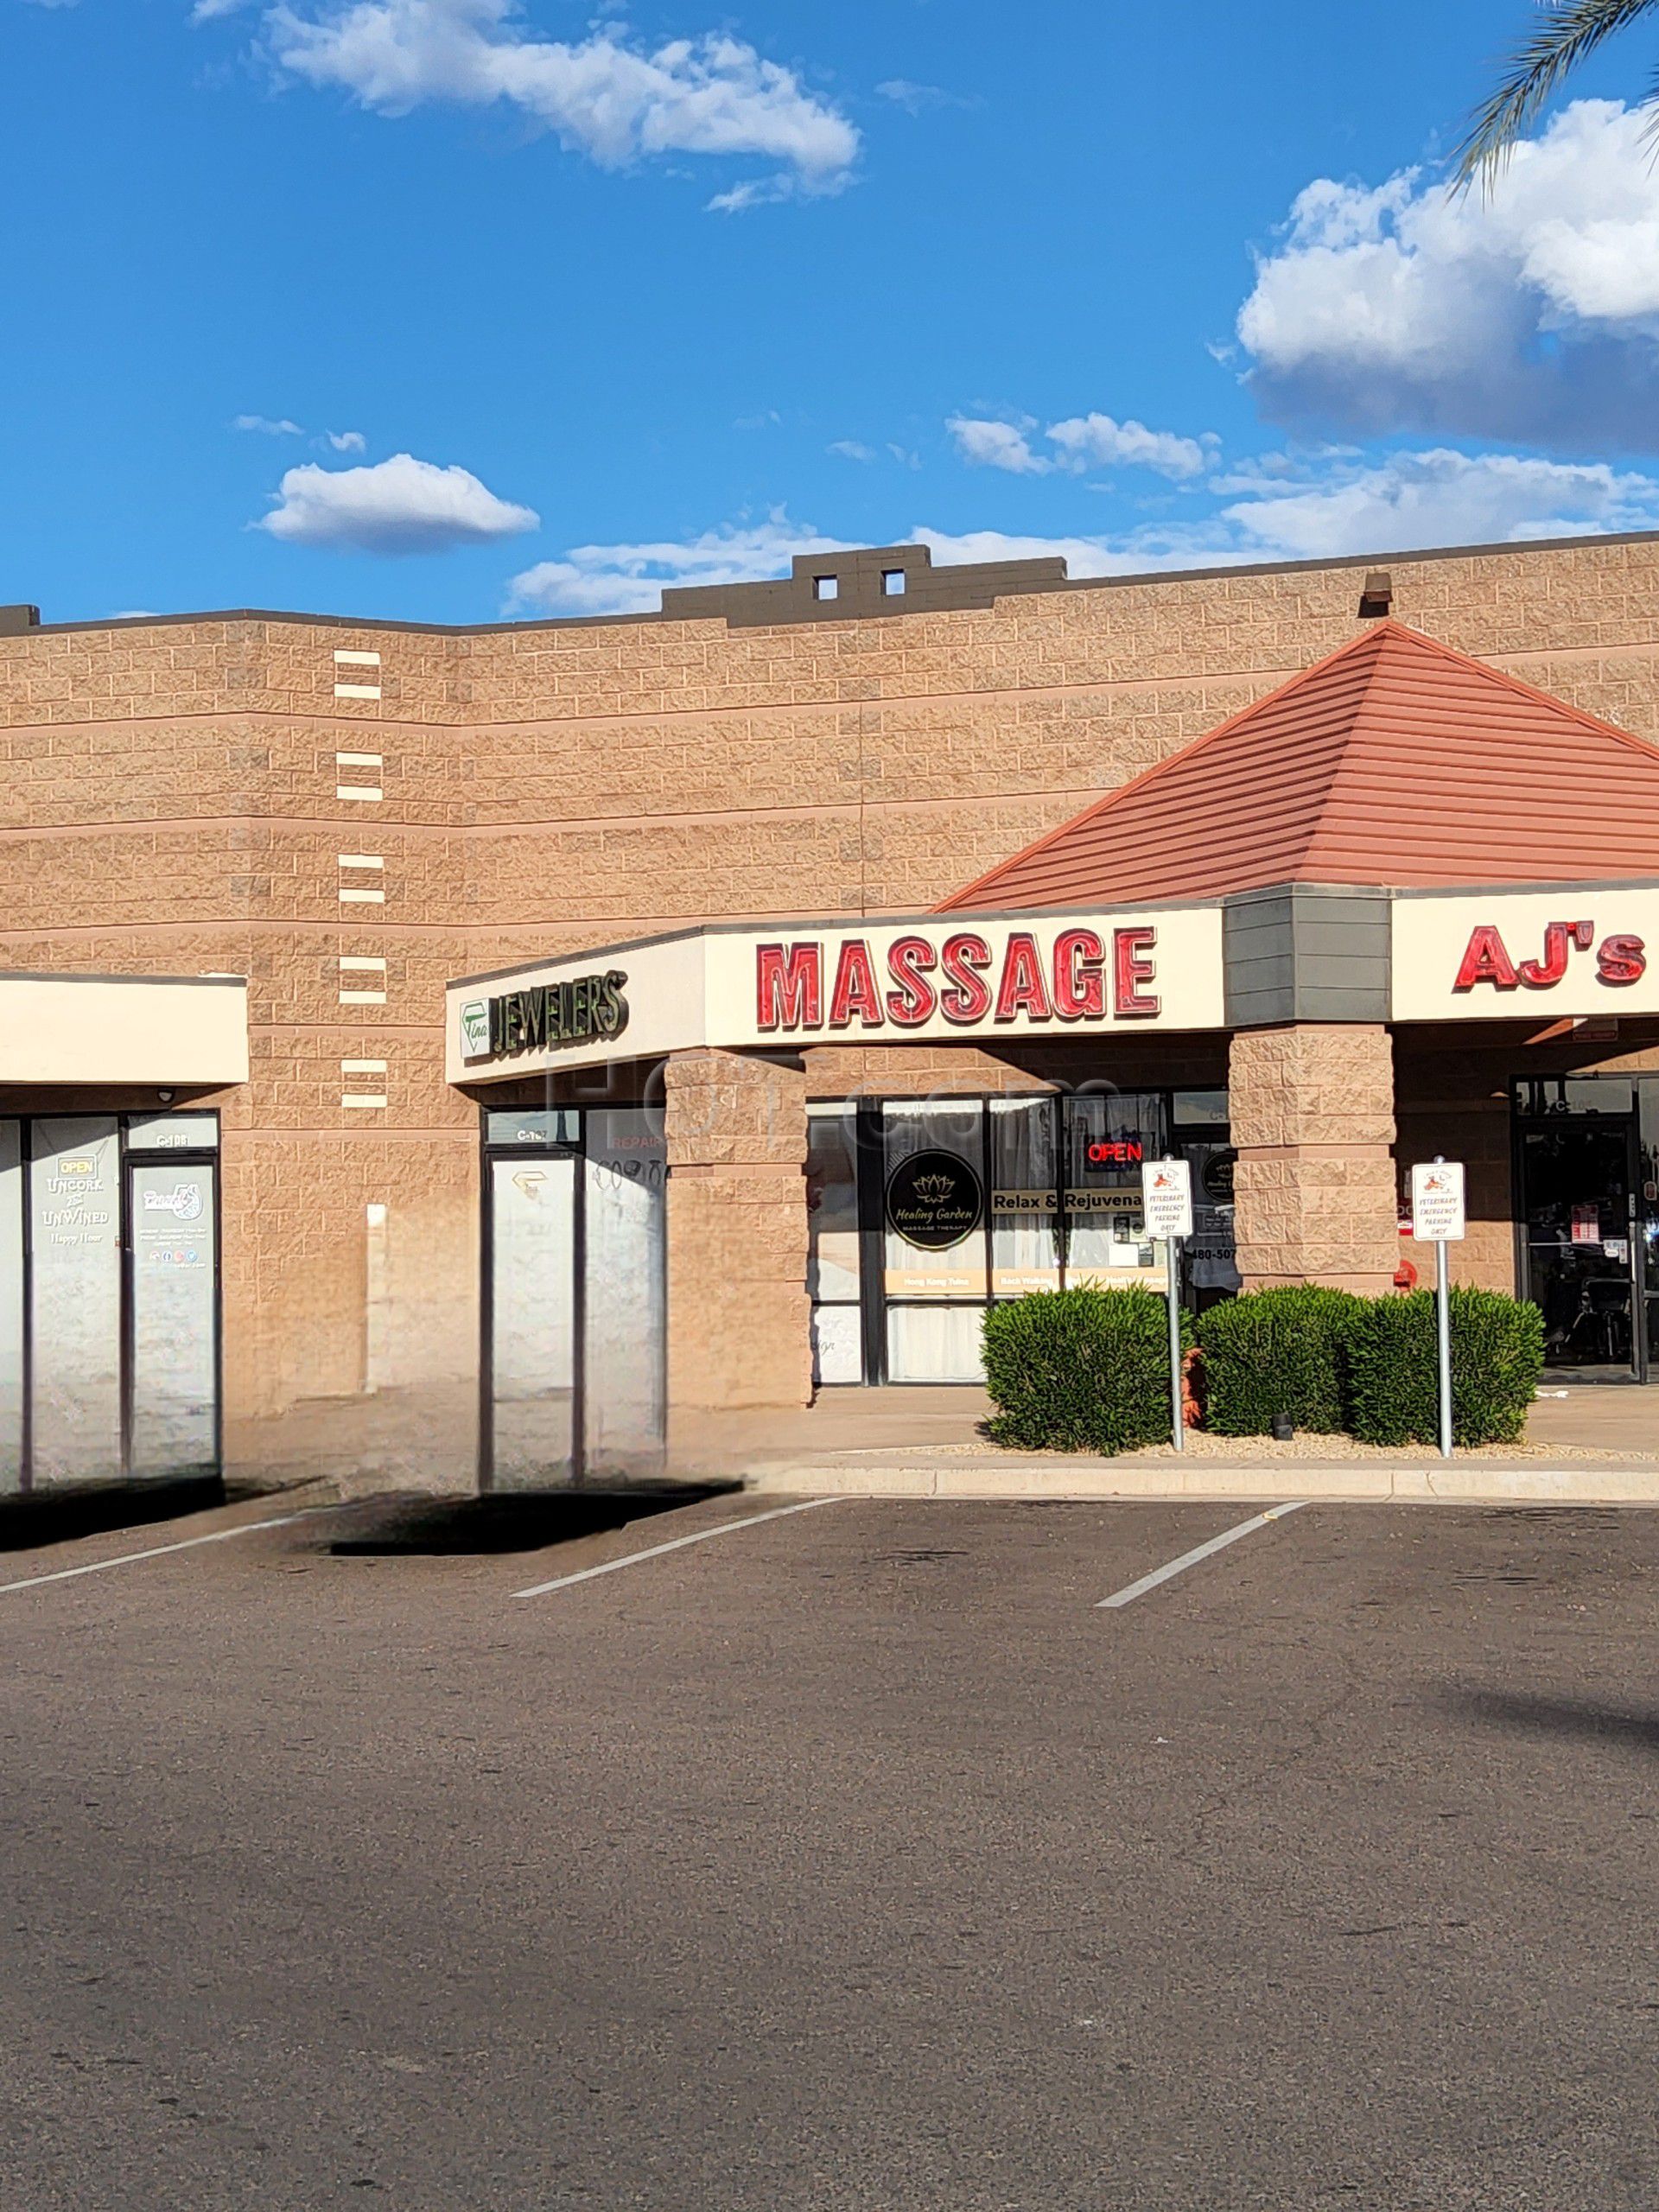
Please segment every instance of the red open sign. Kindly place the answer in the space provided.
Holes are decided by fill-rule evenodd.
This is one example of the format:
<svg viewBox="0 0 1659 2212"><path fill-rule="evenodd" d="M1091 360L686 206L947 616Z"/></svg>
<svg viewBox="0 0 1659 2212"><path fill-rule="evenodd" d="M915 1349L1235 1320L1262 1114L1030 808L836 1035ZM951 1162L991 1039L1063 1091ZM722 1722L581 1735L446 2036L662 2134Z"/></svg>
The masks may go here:
<svg viewBox="0 0 1659 2212"><path fill-rule="evenodd" d="M1092 1142L1088 1146L1087 1159L1090 1165L1127 1166L1141 1164L1144 1157L1143 1147L1140 1141L1100 1141Z"/></svg>

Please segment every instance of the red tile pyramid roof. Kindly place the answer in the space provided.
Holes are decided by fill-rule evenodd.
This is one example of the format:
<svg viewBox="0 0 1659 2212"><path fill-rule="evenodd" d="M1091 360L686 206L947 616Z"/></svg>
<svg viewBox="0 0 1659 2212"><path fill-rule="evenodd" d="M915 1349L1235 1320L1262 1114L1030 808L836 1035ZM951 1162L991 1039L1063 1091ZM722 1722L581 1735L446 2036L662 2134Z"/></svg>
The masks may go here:
<svg viewBox="0 0 1659 2212"><path fill-rule="evenodd" d="M1287 882L1422 887L1659 876L1659 749L1392 620L1384 621L943 902L940 910L1068 906L1212 895Z"/></svg>

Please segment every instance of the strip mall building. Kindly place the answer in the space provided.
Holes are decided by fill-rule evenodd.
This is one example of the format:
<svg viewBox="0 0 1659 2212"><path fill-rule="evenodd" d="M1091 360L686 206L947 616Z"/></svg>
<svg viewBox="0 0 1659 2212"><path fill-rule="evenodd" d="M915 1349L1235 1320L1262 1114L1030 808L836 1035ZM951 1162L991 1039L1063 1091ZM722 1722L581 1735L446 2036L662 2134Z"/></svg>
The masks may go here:
<svg viewBox="0 0 1659 2212"><path fill-rule="evenodd" d="M450 1487L624 1479L720 1465L728 1415L803 1405L817 1388L972 1380L986 1305L1038 1287L1159 1279L1138 1210L1141 1159L1186 1153L1201 1200L1186 1295L1304 1279L1384 1292L1415 1264L1401 1193L1409 1161L1440 1154L1468 1162L1472 1224L1456 1273L1536 1298L1557 1368L1646 1381L1659 1301L1659 540L1645 536L1208 574L1071 582L1058 562L934 569L917 547L804 560L779 583L667 593L659 615L453 630L246 613L65 626L0 609L0 690L9 762L0 1034L0 1490L217 1471L260 1482L324 1472Z"/></svg>

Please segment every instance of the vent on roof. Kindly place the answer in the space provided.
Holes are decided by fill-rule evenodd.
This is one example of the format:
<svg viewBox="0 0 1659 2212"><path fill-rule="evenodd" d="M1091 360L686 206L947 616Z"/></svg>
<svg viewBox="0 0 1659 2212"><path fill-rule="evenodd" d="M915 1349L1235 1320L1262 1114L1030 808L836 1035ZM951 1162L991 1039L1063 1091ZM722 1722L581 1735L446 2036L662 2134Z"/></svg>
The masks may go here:
<svg viewBox="0 0 1659 2212"><path fill-rule="evenodd" d="M1386 571L1373 571L1367 575L1359 601L1358 614L1360 620L1371 620L1389 617L1392 606L1391 575Z"/></svg>

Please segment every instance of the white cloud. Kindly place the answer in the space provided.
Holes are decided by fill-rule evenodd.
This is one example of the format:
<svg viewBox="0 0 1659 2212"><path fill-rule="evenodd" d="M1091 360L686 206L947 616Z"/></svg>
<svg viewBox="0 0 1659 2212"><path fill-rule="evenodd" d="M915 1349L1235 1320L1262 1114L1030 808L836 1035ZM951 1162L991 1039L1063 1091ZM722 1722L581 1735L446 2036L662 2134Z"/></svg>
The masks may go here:
<svg viewBox="0 0 1659 2212"><path fill-rule="evenodd" d="M1074 467L1140 467L1179 481L1201 476L1212 463L1220 442L1212 432L1196 438L1164 431L1154 431L1133 418L1119 423L1108 415L1094 412L1084 416L1071 418L1049 426L1046 435Z"/></svg>
<svg viewBox="0 0 1659 2212"><path fill-rule="evenodd" d="M1570 449L1659 445L1659 183L1645 115L1610 101L1579 101L1564 110L1539 137L1522 143L1489 195L1453 196L1413 168L1376 188L1320 178L1298 195L1282 244L1259 262L1255 287L1237 317L1237 336L1253 363L1249 378L1265 410L1281 419L1375 430L1414 429L1547 442Z"/></svg>
<svg viewBox="0 0 1659 2212"><path fill-rule="evenodd" d="M807 89L795 71L764 58L754 48L723 32L642 46L619 29L596 28L577 44L533 36L521 22L518 0L316 0L298 8L282 0L264 9L264 44L280 70L315 87L340 89L375 111L398 116L428 102L513 105L556 134L562 144L610 168L661 156L756 156L779 165L775 174L719 194L709 205L728 212L768 199L835 191L847 182L860 150L860 132L833 105ZM206 0L208 15L228 12L223 0Z"/></svg>
<svg viewBox="0 0 1659 2212"><path fill-rule="evenodd" d="M795 524L778 508L762 523L729 525L688 540L575 547L559 560L541 563L511 579L509 612L563 615L655 612L664 586L720 585L759 581L788 575L792 556L847 550L850 542L823 536L810 524Z"/></svg>
<svg viewBox="0 0 1659 2212"><path fill-rule="evenodd" d="M238 432L251 432L276 436L303 435L302 426L287 418L270 418L257 414L244 414L234 417L232 427Z"/></svg>
<svg viewBox="0 0 1659 2212"><path fill-rule="evenodd" d="M1219 442L1212 432L1196 437L1153 429L1132 417L1121 422L1104 413L1094 412L1051 423L1042 435L1058 449L1052 456L1037 451L1031 442L1035 425L1028 417L1017 422L957 416L945 423L963 458L972 465L991 467L1014 474L1041 474L1061 470L1079 474L1091 468L1140 467L1185 483L1201 476L1215 463Z"/></svg>
<svg viewBox="0 0 1659 2212"><path fill-rule="evenodd" d="M947 419L946 427L963 459L972 465L990 467L1014 474L1046 474L1054 468L1056 462L1033 451L1029 440L1030 423L1021 426L999 420L957 416Z"/></svg>
<svg viewBox="0 0 1659 2212"><path fill-rule="evenodd" d="M1255 471L1240 470L1225 481L1237 495L1209 518L1171 526L1148 525L1118 536L1014 537L995 531L950 535L918 528L913 535L941 557L960 560L1022 558L1063 552L1074 575L1400 552L1419 549L1659 527L1659 477L1500 453L1473 455L1433 448L1366 461L1340 451L1316 455L1300 464L1273 454Z"/></svg>
<svg viewBox="0 0 1659 2212"><path fill-rule="evenodd" d="M1618 472L1604 464L1573 465L1536 457L1431 449L1396 454L1376 462L1340 461L1324 479L1300 485L1266 479L1257 492L1223 510L1221 523L1247 558L1316 558L1342 554L1516 540L1587 531L1647 529L1659 522L1659 479L1636 472Z"/></svg>
<svg viewBox="0 0 1659 2212"><path fill-rule="evenodd" d="M874 88L878 95L902 107L913 117L927 110L945 107L968 109L982 105L976 98L955 93L937 86L895 77L878 83Z"/></svg>
<svg viewBox="0 0 1659 2212"><path fill-rule="evenodd" d="M327 444L334 451L340 453L364 453L366 449L366 440L364 434L355 429L341 432L327 432L324 434Z"/></svg>
<svg viewBox="0 0 1659 2212"><path fill-rule="evenodd" d="M845 439L832 442L826 449L832 455L864 464L874 462L878 458L874 448L857 440Z"/></svg>
<svg viewBox="0 0 1659 2212"><path fill-rule="evenodd" d="M905 540L926 545L940 565L1063 556L1072 578L1408 551L1427 548L1659 527L1659 476L1530 457L1429 448L1368 461L1338 448L1300 458L1272 454L1227 480L1236 495L1208 518L1111 534L1020 534L992 530L954 533L921 524ZM655 612L664 585L737 583L787 576L792 556L848 550L850 543L793 523L779 509L762 524L729 526L689 540L578 547L512 579L509 613L574 615Z"/></svg>
<svg viewBox="0 0 1659 2212"><path fill-rule="evenodd" d="M391 555L435 552L517 534L537 527L540 518L531 509L500 499L464 467L436 466L404 453L371 467L332 471L309 462L283 474L272 512L256 524L286 543Z"/></svg>

